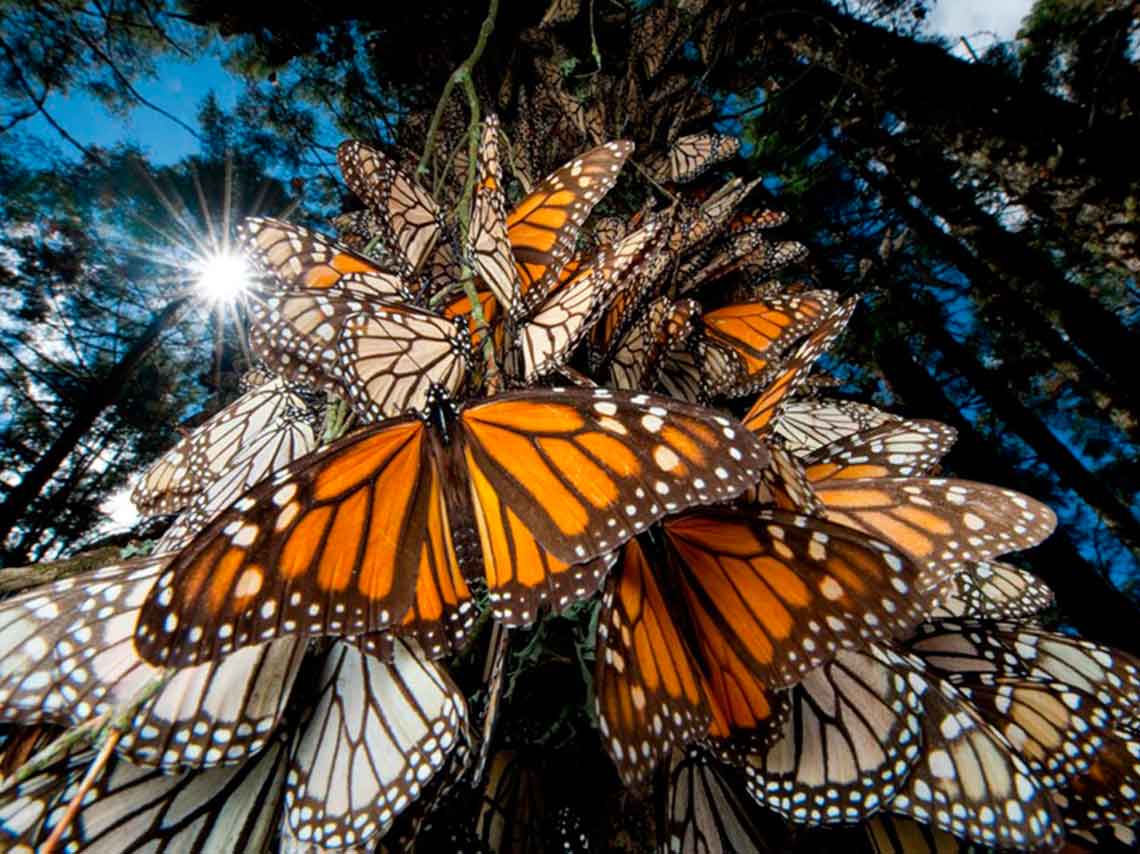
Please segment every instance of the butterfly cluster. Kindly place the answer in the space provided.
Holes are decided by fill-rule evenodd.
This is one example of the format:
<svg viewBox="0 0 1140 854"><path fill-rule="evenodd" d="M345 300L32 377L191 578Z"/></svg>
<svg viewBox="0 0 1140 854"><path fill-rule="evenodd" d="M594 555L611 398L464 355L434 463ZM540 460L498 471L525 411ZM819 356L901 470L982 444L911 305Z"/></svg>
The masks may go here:
<svg viewBox="0 0 1140 854"><path fill-rule="evenodd" d="M807 249L773 236L784 215L743 205L754 185L738 181L629 213L608 199L634 146L605 141L520 192L503 172L506 137L493 116L484 121L465 230L456 225L408 171L375 147L352 140L338 150L342 175L365 209L339 221L342 240L270 218L246 221L241 241L263 275L247 306L251 348L262 365L245 394L173 447L140 481L134 501L146 513L179 513L150 557L57 582L0 603L0 721L26 726L113 727L113 759L82 750L0 794L0 832L13 850L32 850L57 831L67 851L149 846L177 850L399 850L441 831L439 804L476 801L473 845L514 851L523 837L568 850L590 850L590 832L573 812L546 809L524 754L491 749L511 629L536 625L550 612L596 607L592 693L598 736L624 786L659 790L661 848L683 852L761 850L760 809L802 826L875 822L873 834L898 837L905 819L985 847L1052 849L1071 834L1117 832L1140 820L1140 661L1034 623L1053 596L1033 575L997 559L1041 542L1056 524L1049 508L1015 491L937 473L955 438L951 428L817 395L811 369L842 333L856 305L832 290L772 278ZM647 171L676 189L737 149L732 139L687 136L647 163ZM478 638L486 615L499 632L477 718L446 668ZM348 430L326 442L328 402L350 412Z"/></svg>

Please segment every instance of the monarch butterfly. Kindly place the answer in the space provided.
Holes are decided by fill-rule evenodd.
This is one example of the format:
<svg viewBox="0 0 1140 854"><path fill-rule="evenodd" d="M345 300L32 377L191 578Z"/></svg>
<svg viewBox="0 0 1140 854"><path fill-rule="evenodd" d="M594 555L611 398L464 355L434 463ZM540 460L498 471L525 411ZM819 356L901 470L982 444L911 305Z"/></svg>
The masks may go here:
<svg viewBox="0 0 1140 854"><path fill-rule="evenodd" d="M1008 564L994 561L979 561L968 565L954 575L938 593L938 601L928 616L934 619L952 618L1009 620L1015 618L1030 618L1054 605L1054 593L1048 586L1030 573Z"/></svg>
<svg viewBox="0 0 1140 854"><path fill-rule="evenodd" d="M672 233L669 250L676 257L695 251L724 230L740 204L763 179L757 179L747 183L739 178L733 178L697 206L681 205L678 209L678 224Z"/></svg>
<svg viewBox="0 0 1140 854"><path fill-rule="evenodd" d="M679 293L688 293L744 267L754 276L766 276L783 267L802 260L809 253L803 244L792 241L768 241L761 230L749 229L730 234L724 239L703 249L685 261L678 270Z"/></svg>
<svg viewBox="0 0 1140 854"><path fill-rule="evenodd" d="M497 298L516 320L532 315L558 281L561 272L573 254L578 232L596 203L610 190L633 147L633 143L623 141L606 143L576 158L548 176L506 216L506 230L513 261L497 261L499 270L485 280ZM478 211L473 220L480 222L506 208L501 199L501 171L498 165L497 144L497 120L492 119L485 127L478 167L482 192L476 199ZM480 260L480 246L476 244L476 258L482 269L494 271L495 264ZM505 248L500 240L491 248L501 253Z"/></svg>
<svg viewBox="0 0 1140 854"><path fill-rule="evenodd" d="M731 769L719 763L710 751L694 747L674 755L665 785L660 787L659 850L684 854L735 854L739 852L766 852L770 850L769 836L758 827L750 808L737 793Z"/></svg>
<svg viewBox="0 0 1140 854"><path fill-rule="evenodd" d="M783 436L789 450L798 454L805 454L855 433L862 433L884 424L898 422L901 418L869 405L853 401L831 400L792 399L785 403L774 426L775 432Z"/></svg>
<svg viewBox="0 0 1140 854"><path fill-rule="evenodd" d="M238 226L238 243L255 264L265 272L271 281L270 290L280 293L313 292L410 302L412 298L405 279L395 273L383 270L372 261L323 235L302 227L270 218L250 217Z"/></svg>
<svg viewBox="0 0 1140 854"><path fill-rule="evenodd" d="M180 441L151 466L132 493L132 501L143 515L168 513L184 509L215 479L233 467L245 464L264 473L316 447L314 408L283 379L274 379L247 392Z"/></svg>
<svg viewBox="0 0 1140 854"><path fill-rule="evenodd" d="M922 635L910 643L913 651L953 682L966 663L976 665L977 659L983 658L991 662L990 668L1014 675L1063 683L1095 697L1108 708L1121 727L1135 731L1140 720L1140 661L1127 653L1083 639L1051 632L1017 623L942 620L923 627Z"/></svg>
<svg viewBox="0 0 1140 854"><path fill-rule="evenodd" d="M1055 845L1061 836L1060 822L1047 791L1022 760L951 684L927 671L920 661L874 646L866 651L843 653L790 690L794 707L780 740L765 753L748 754L744 764L750 793L758 800L795 821L814 824L856 821L883 808L915 819L986 845L1026 848Z"/></svg>
<svg viewBox="0 0 1140 854"><path fill-rule="evenodd" d="M609 368L612 382L616 388L631 390L642 389L652 390L656 386L662 362L670 352L685 347L700 311L699 305L693 300L672 300L667 297L660 297L649 304L619 344Z"/></svg>
<svg viewBox="0 0 1140 854"><path fill-rule="evenodd" d="M991 727L971 703L950 683L923 670L916 660L907 659L910 681L924 680L928 687L922 694L922 755L914 764L899 794L890 803L891 810L987 846L1021 848L1056 847L1063 837L1063 826L1048 790L1006 740Z"/></svg>
<svg viewBox="0 0 1140 854"><path fill-rule="evenodd" d="M761 437L767 436L779 420L787 401L806 380L811 367L820 355L825 352L844 330L855 308L856 300L849 300L828 310L817 327L792 353L781 365L779 372L759 396L742 420L749 430Z"/></svg>
<svg viewBox="0 0 1140 854"><path fill-rule="evenodd" d="M357 845L382 836L408 804L417 799L426 783L445 766L451 749L466 739L466 702L442 668L426 658L416 644L397 639L392 660L387 664L345 642L337 642L325 658L312 717L299 732L289 756L284 794L285 824L296 840L329 848Z"/></svg>
<svg viewBox="0 0 1140 854"><path fill-rule="evenodd" d="M708 373L710 359L740 363L720 373L733 379L717 381L711 390L717 394L739 396L754 393L771 374L773 363L798 339L812 332L834 307L836 297L832 292L820 291L807 294L734 304L705 313L701 318L707 347L716 352L705 355L705 369Z"/></svg>
<svg viewBox="0 0 1140 854"><path fill-rule="evenodd" d="M580 0L552 0L541 20L540 27L546 28L573 20L579 12Z"/></svg>
<svg viewBox="0 0 1140 854"><path fill-rule="evenodd" d="M802 458L806 477L814 483L826 481L897 477L915 477L929 474L949 451L956 439L956 431L940 422L925 420L899 420L855 433L811 451Z"/></svg>
<svg viewBox="0 0 1140 854"><path fill-rule="evenodd" d="M257 346L263 357L284 373L343 392L361 418L374 421L425 408L430 388L437 385L455 396L464 383L472 345L463 324L415 307L344 297L303 294L265 297L251 302L250 311L255 327L266 343Z"/></svg>
<svg viewBox="0 0 1140 854"><path fill-rule="evenodd" d="M820 824L857 821L890 803L921 753L921 697L926 684L890 667L900 659L888 649L875 645L865 649L840 651L829 662L813 670L787 692L791 712L778 727L773 745L762 751L737 752L732 757L747 775L746 788L756 801L798 823Z"/></svg>
<svg viewBox="0 0 1140 854"><path fill-rule="evenodd" d="M951 576L976 562L1034 546L1052 534L1057 519L1048 507L1014 491L972 481L949 479L889 477L864 479L812 481L813 490L826 509L827 519L887 541L906 553L924 569L922 589L941 587Z"/></svg>
<svg viewBox="0 0 1140 854"><path fill-rule="evenodd" d="M978 650L971 651L966 643L962 643L951 659L939 649L931 650L932 670L951 679L955 689L967 697L983 719L1004 737L1041 782L1050 788L1056 788L1087 771L1092 759L1111 736L1111 711L1094 695L1061 681L1029 677L1018 673L1016 664L988 658ZM920 644L911 648L920 658L927 659Z"/></svg>
<svg viewBox="0 0 1140 854"><path fill-rule="evenodd" d="M787 214L783 212L769 209L749 212L745 211L737 212L732 216L727 225L727 230L734 234L754 230L759 230L763 231L786 224L789 218Z"/></svg>
<svg viewBox="0 0 1140 854"><path fill-rule="evenodd" d="M65 579L0 602L0 720L29 724L44 721L73 725L83 724L132 700L149 683L159 677L159 671L139 658L133 647L133 634L139 608L169 560L167 556L103 568L78 578ZM291 638L247 648L221 660L177 672L159 692L139 708L116 749L131 762L170 770L240 762L263 747L280 719L304 652L304 645Z"/></svg>
<svg viewBox="0 0 1140 854"><path fill-rule="evenodd" d="M439 240L443 227L442 217L431 195L380 151L359 140L347 140L338 147L337 160L346 183L355 195L365 202L372 214L368 224L382 236L383 243L400 261L400 274L409 279L421 269Z"/></svg>
<svg viewBox="0 0 1140 854"><path fill-rule="evenodd" d="M646 79L651 79L657 75L676 49L675 39L680 30L681 20L675 10L667 6L658 6L649 8L633 30L631 56L639 59Z"/></svg>
<svg viewBox="0 0 1140 854"><path fill-rule="evenodd" d="M691 181L716 164L734 156L740 148L740 140L731 136L708 133L699 133L681 137L671 144L668 151L650 160L647 167L658 180L670 181L680 183Z"/></svg>
<svg viewBox="0 0 1140 854"><path fill-rule="evenodd" d="M179 554L160 577L141 614L135 644L146 660L181 667L286 634L361 633L389 628L430 636L424 643L434 655L444 648L437 634L446 628L462 639L472 616L469 591L458 561L477 558L469 530L475 527L495 618L509 624L529 624L543 604L561 607L590 594L606 567L597 561L657 518L692 505L730 499L754 480L766 458L762 445L727 418L660 398L604 390L559 389L530 393L511 393L468 405L455 415L445 399L431 406L430 418L403 417L357 431L251 489Z"/></svg>
<svg viewBox="0 0 1140 854"><path fill-rule="evenodd" d="M135 765L114 757L87 797L81 811L62 836L63 850L110 853L119 851L194 852L209 854L265 850L275 831L267 805L277 804L284 780L285 743L278 737L261 754L238 766L172 774ZM19 784L0 797L0 839L11 854L40 851L76 794L95 753L89 750L67 758L61 766L54 767Z"/></svg>
<svg viewBox="0 0 1140 854"><path fill-rule="evenodd" d="M922 617L922 604L910 592L917 570L887 547L825 522L777 510L753 512L703 511L672 518L664 523L665 559L652 565L641 544L632 540L623 550L623 562L607 584L599 626L596 690L602 732L623 780L637 781L672 750L709 733L721 739L764 739L764 730L777 716L773 690L791 685L843 649L873 639L906 634ZM665 599L662 589L678 591L675 603Z"/></svg>

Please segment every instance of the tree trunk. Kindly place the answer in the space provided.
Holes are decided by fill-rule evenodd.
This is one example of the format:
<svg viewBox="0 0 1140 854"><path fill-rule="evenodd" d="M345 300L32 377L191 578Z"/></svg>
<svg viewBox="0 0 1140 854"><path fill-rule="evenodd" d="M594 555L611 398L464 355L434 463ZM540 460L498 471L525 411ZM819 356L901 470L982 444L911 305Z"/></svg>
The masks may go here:
<svg viewBox="0 0 1140 854"><path fill-rule="evenodd" d="M1027 294L1035 304L1044 306L1051 320L1110 377L1126 377L1132 369L1131 355L1140 347L1140 338L1124 326L1119 315L1108 308L1082 286L1067 279L1054 261L1032 247L1023 236L1011 232L980 208L973 193L950 180L949 164L938 163L939 155L927 144L922 151L913 151L877 128L873 131L874 140L866 140L871 150L879 152L903 187L946 221L953 236L970 247L968 251L990 270L988 278L1004 281L1009 289Z"/></svg>
<svg viewBox="0 0 1140 854"><path fill-rule="evenodd" d="M966 277L972 293L979 297L996 296L1018 322L1024 325L1026 334L1036 339L1051 355L1055 363L1065 362L1075 367L1083 390L1094 402L1103 401L1102 406L1126 413L1126 417L1115 419L1134 441L1140 441L1140 400L1135 389L1119 379L1131 372L1114 376L1095 364L1041 314L1038 306L1028 298L1027 283L1017 277L1006 279L1004 271L994 270L910 202L908 190L893 173L885 175L868 168L851 147L838 142L846 160L913 232L926 245Z"/></svg>
<svg viewBox="0 0 1140 854"><path fill-rule="evenodd" d="M982 169L999 174L1014 168L1030 177L1037 209L1044 203L1059 221L1071 222L1073 246L1104 246L1103 258L1127 271L1135 261L1135 244L1121 256L1104 239L1104 230L1119 222L1133 223L1130 199L1140 181L1140 160L1135 155L1135 140L1140 137L1140 116L1104 120L1090 127L1082 105L1069 102L1041 88L1025 85L1008 70L985 63L969 63L952 56L939 44L921 42L847 15L825 0L801 0L775 13L768 4L757 4L754 18L743 17L739 39L744 43L769 44L774 39L787 45L792 64L788 72L792 79L802 76L804 60L832 76L847 111L875 125L889 113L912 127L935 132L942 148L964 165L983 157ZM1086 221L1071 215L1075 205L1101 214Z"/></svg>
<svg viewBox="0 0 1140 854"><path fill-rule="evenodd" d="M100 415L120 397L124 385L158 342L162 334L173 322L182 309L189 301L189 297L182 297L170 303L153 317L140 336L94 388L92 392L32 467L11 490L0 505L0 544L4 544L32 503L50 481L64 461L95 423ZM11 562L5 553L3 562L6 566Z"/></svg>

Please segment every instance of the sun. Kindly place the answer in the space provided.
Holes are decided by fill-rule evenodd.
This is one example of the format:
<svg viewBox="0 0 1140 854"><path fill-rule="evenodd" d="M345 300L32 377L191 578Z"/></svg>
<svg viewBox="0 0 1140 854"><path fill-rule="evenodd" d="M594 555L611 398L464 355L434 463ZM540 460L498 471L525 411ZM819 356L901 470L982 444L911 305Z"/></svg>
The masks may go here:
<svg viewBox="0 0 1140 854"><path fill-rule="evenodd" d="M233 302L251 286L251 274L245 258L239 254L227 252L218 252L205 257L195 264L195 270L197 274L196 285L200 292L211 302Z"/></svg>

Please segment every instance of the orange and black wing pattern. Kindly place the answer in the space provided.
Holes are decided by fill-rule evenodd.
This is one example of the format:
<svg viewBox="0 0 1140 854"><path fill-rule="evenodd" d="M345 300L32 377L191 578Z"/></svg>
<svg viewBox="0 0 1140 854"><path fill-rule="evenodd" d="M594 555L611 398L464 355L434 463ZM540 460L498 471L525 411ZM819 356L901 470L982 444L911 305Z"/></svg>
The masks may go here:
<svg viewBox="0 0 1140 854"><path fill-rule="evenodd" d="M521 301L510 306L512 316L519 318L529 315L543 300L558 279L562 269L573 255L578 232L594 206L612 187L626 159L633 150L633 143L623 141L606 143L573 160L550 175L507 216L507 231L520 279Z"/></svg>
<svg viewBox="0 0 1140 854"><path fill-rule="evenodd" d="M828 480L891 477L912 477L928 475L951 449L957 435L955 430L939 422L927 420L903 420L854 434L814 450L803 459L808 479L815 483Z"/></svg>
<svg viewBox="0 0 1140 854"><path fill-rule="evenodd" d="M905 635L922 620L925 603L915 592L920 571L900 553L884 544L829 522L778 510L745 511L703 510L667 520L664 529L681 591L691 612L707 615L698 627L698 636L719 636L767 688L789 687L840 650Z"/></svg>
<svg viewBox="0 0 1140 854"><path fill-rule="evenodd" d="M595 677L595 690L600 728L608 750L624 782L629 786L645 781L654 767L674 751L702 738L711 726L711 713L703 676L678 627L640 542L631 539L622 550L621 562L607 583L598 630Z"/></svg>
<svg viewBox="0 0 1140 854"><path fill-rule="evenodd" d="M281 293L311 292L391 300L407 300L411 297L403 280L393 273L382 270L372 261L316 232L278 220L254 217L245 220L238 230L240 244L255 264L269 274L271 281L270 292Z"/></svg>
<svg viewBox="0 0 1140 854"><path fill-rule="evenodd" d="M380 231L387 248L400 258L405 276L420 269L441 235L441 215L431 195L382 152L359 140L348 140L339 146L337 154L338 163L349 187L376 215L370 220Z"/></svg>
<svg viewBox="0 0 1140 854"><path fill-rule="evenodd" d="M579 563L614 550L660 517L696 504L721 502L737 495L754 482L768 457L762 445L730 418L660 397L598 389L567 388L540 392L509 393L468 407L459 415L463 455L477 513L490 514L500 502L514 512L539 543L561 561Z"/></svg>
<svg viewBox="0 0 1140 854"><path fill-rule="evenodd" d="M782 365L779 373L757 399L742 420L745 425L756 435L765 436L773 429L773 421L777 420L783 406L796 390L807 378L811 367L819 356L826 351L845 328L857 303L852 300L837 306L830 311L815 330Z"/></svg>
<svg viewBox="0 0 1140 854"><path fill-rule="evenodd" d="M506 222L506 203L502 181L502 170L498 152L498 138L501 130L498 118L492 115L485 119L479 151L469 240L476 273L500 305L511 306L518 300L521 288Z"/></svg>
<svg viewBox="0 0 1140 854"><path fill-rule="evenodd" d="M603 555L587 560L568 563L552 554L538 542L514 510L498 497L481 469L476 466L470 468L471 492L479 497L474 506L474 516L482 550L484 573L493 616L506 626L528 625L536 620L544 607L561 610L596 593L613 561L612 555Z"/></svg>
<svg viewBox="0 0 1140 854"><path fill-rule="evenodd" d="M426 537L444 532L422 490L431 493L433 480L422 485L429 461L427 428L419 418L405 418L357 432L294 464L250 489L178 554L157 582L141 612L135 642L142 657L158 665L180 667L215 658L232 650L286 635L361 634L398 625L415 604L417 575L422 564L450 548L450 542L423 544ZM455 558L443 555L444 565Z"/></svg>
<svg viewBox="0 0 1140 854"><path fill-rule="evenodd" d="M1056 516L1047 506L1015 491L966 480L919 478L873 478L852 480L836 479L813 483L814 492L824 506L829 520L882 540L906 554L923 569L922 590L932 590L944 584L956 572L970 563L1033 547L1049 536L1056 526Z"/></svg>

